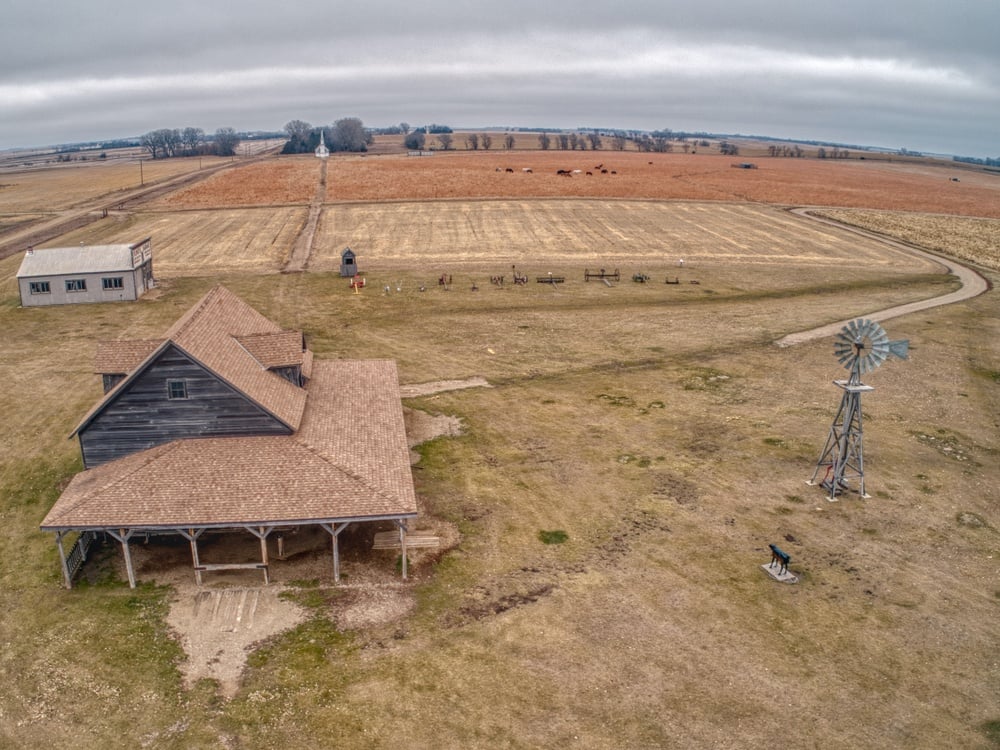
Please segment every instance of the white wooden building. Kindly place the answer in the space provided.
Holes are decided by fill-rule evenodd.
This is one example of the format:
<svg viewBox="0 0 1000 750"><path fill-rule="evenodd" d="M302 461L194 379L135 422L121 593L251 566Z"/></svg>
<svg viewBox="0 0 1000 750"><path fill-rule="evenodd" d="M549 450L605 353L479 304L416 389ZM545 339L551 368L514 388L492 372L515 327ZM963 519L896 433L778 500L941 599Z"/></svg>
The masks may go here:
<svg viewBox="0 0 1000 750"><path fill-rule="evenodd" d="M22 307L135 300L154 285L152 261L151 237L134 244L127 244L30 249L25 253L17 277Z"/></svg>

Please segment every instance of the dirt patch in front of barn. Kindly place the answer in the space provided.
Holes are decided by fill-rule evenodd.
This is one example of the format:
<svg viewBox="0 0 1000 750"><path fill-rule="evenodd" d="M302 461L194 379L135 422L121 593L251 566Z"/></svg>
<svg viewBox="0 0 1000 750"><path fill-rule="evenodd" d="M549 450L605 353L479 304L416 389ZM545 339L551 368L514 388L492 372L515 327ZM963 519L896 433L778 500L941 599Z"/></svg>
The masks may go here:
<svg viewBox="0 0 1000 750"><path fill-rule="evenodd" d="M189 543L179 537L152 541L145 545L136 545L133 555L139 577L169 584L175 589L167 619L187 657L180 667L188 688L203 679L215 680L224 698L232 698L237 692L248 655L262 642L302 624L312 613L294 601L302 590L332 580L329 534L318 527L306 527L282 535L279 553L277 532L268 540L272 576L282 581L264 585L262 571L232 570L203 573L203 585L197 585L191 568ZM335 587L339 594L329 615L338 627L347 630L377 627L403 618L415 605L410 586L400 580L391 559L395 552L372 552L372 541L377 524L360 524L345 531L341 538L342 584ZM260 544L252 535L235 532L202 538L198 550L203 561L251 562L260 560ZM460 419L406 408L404 414L410 448L437 437L462 434ZM453 525L423 517L414 527L439 537L441 546L433 550L414 550L408 554L414 567L411 579L418 577L422 557L432 558L458 543L458 532ZM483 379L420 384L408 388L407 395L427 395L445 390L487 385Z"/></svg>

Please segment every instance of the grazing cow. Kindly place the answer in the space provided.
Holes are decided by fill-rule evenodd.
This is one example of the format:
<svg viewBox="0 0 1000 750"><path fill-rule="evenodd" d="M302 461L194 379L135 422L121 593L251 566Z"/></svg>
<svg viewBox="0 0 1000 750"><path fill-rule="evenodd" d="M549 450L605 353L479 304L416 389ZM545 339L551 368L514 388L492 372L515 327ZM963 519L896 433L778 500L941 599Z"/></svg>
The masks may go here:
<svg viewBox="0 0 1000 750"><path fill-rule="evenodd" d="M527 173L532 173L532 169L530 168L522 168L522 172Z"/></svg>
<svg viewBox="0 0 1000 750"><path fill-rule="evenodd" d="M506 168L505 171L507 173L512 173L515 171L511 168Z"/></svg>
<svg viewBox="0 0 1000 750"><path fill-rule="evenodd" d="M618 173L614 170L612 170L611 173L612 175L616 175Z"/></svg>
<svg viewBox="0 0 1000 750"><path fill-rule="evenodd" d="M585 174L588 176L592 176L594 174L590 171L587 171Z"/></svg>
<svg viewBox="0 0 1000 750"><path fill-rule="evenodd" d="M601 171L601 174L608 174L608 170L605 168L603 168L599 171Z"/></svg>

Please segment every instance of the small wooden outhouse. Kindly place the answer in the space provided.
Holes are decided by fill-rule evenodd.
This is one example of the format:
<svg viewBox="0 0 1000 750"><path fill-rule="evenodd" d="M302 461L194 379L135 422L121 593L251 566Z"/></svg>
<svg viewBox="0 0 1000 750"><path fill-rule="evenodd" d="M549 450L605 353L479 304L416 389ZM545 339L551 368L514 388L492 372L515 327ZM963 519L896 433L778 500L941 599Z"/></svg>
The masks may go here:
<svg viewBox="0 0 1000 750"><path fill-rule="evenodd" d="M342 260L340 268L340 277L352 277L358 273L358 270L355 253L348 247L342 252Z"/></svg>

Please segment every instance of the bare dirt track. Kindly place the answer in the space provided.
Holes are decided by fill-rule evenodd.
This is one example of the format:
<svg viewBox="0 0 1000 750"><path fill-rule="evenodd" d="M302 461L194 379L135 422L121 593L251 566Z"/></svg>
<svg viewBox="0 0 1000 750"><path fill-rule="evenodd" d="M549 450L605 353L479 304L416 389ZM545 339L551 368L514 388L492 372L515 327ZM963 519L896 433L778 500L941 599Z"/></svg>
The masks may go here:
<svg viewBox="0 0 1000 750"><path fill-rule="evenodd" d="M870 313L867 316L880 323L890 319L939 306L965 301L987 292L990 287L989 281L980 273L959 263L880 237L857 227L849 227L849 231L857 234L879 238L888 244L898 247L916 257L921 257L942 264L947 272L959 280L961 287L956 291L937 297L913 302ZM786 335L776 342L780 346L790 346L812 340L835 335L849 319L807 330ZM972 257L987 261L987 265L992 265L994 259L981 253ZM808 211L801 209L797 212L801 215L811 215ZM816 216L819 221L829 221L821 216Z"/></svg>

